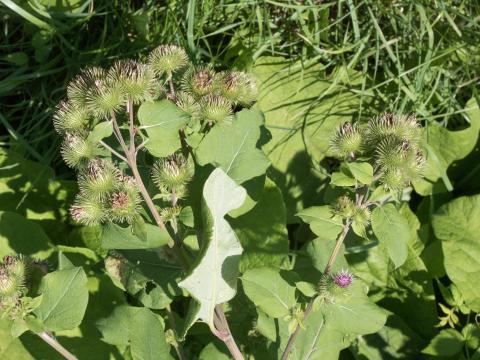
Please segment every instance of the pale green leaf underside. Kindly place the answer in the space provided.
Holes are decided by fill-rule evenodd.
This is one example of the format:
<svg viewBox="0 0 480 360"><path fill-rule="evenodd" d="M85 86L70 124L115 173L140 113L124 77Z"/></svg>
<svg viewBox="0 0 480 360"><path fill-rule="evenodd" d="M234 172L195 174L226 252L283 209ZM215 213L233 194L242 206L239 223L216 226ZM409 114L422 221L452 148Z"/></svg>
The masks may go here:
<svg viewBox="0 0 480 360"><path fill-rule="evenodd" d="M228 212L241 206L246 198L246 191L235 183L222 169L216 168L205 182L203 193L202 213L205 220L204 226L205 232L204 238L206 242L203 246L197 264L187 277L178 284L195 298L199 305L191 317L190 322L199 319L205 322L213 329L213 316L215 306L233 298L236 292L236 285L238 274L238 264L242 250L239 240L224 217Z"/></svg>

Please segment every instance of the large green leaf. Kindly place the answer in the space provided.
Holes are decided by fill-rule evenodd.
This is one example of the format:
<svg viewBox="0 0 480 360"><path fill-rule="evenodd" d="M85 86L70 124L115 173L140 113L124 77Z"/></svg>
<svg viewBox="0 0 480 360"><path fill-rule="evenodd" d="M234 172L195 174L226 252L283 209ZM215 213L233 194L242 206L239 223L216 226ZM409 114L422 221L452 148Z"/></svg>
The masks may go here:
<svg viewBox="0 0 480 360"><path fill-rule="evenodd" d="M160 257L158 252L137 250L132 250L121 252L115 256L109 258L105 261L108 273L116 285L125 290L137 299L145 306L154 309L162 309L172 302L175 296L181 295L181 290L177 287L177 282L182 270L179 266Z"/></svg>
<svg viewBox="0 0 480 360"><path fill-rule="evenodd" d="M102 247L105 249L146 249L157 248L167 244L170 239L170 236L166 230L151 224L141 224L141 231L137 231L140 228L131 226L126 227L122 227L113 223L103 226L102 237Z"/></svg>
<svg viewBox="0 0 480 360"><path fill-rule="evenodd" d="M480 289L477 285L478 275L480 272L480 221L480 195L467 197L460 197L442 206L433 217L432 224L434 231L436 237L441 240L443 252L445 268L448 276L455 284L460 291L466 303L473 311L480 312Z"/></svg>
<svg viewBox="0 0 480 360"><path fill-rule="evenodd" d="M35 359L24 346L20 340L20 339L13 337L10 330L11 326L11 321L5 318L0 319L0 358L3 359L27 360L31 360Z"/></svg>
<svg viewBox="0 0 480 360"><path fill-rule="evenodd" d="M322 309L326 322L335 329L345 334L369 334L378 331L384 324L386 320L386 315L384 311L368 298L365 288L360 281L356 281L349 287L347 296L341 297L337 297L334 303L326 303Z"/></svg>
<svg viewBox="0 0 480 360"><path fill-rule="evenodd" d="M272 162L273 172L269 175L281 189L285 197L289 219L295 221L293 215L301 209L314 205L322 181L312 167L312 163L317 163L328 154L329 140L339 124L352 120L352 114L358 110L359 97L351 89L359 85L360 78L357 73L340 68L335 69L329 76L324 76L324 66L317 61L293 63L281 57L263 57L258 59L252 71L259 81L260 89L259 98L256 106L265 113L265 124L273 137L263 148Z"/></svg>
<svg viewBox="0 0 480 360"><path fill-rule="evenodd" d="M165 340L163 320L157 315L145 308L123 305L115 308L111 316L101 320L97 323L98 328L102 334L103 341L113 345L128 347L133 360L141 360L172 359L169 353L169 346Z"/></svg>
<svg viewBox="0 0 480 360"><path fill-rule="evenodd" d="M434 187L436 182L443 177L445 185L449 185L449 181L447 177L447 170L454 161L464 158L474 149L479 135L480 125L480 112L476 100L473 98L469 100L465 106L467 110L465 113L470 121L470 126L465 129L457 131L451 131L439 124L435 123L431 124L425 129L426 135L427 163L426 168L423 174L423 178L413 182L416 191L425 196L440 191L445 191L445 187Z"/></svg>
<svg viewBox="0 0 480 360"><path fill-rule="evenodd" d="M408 255L408 244L410 237L410 232L408 222L398 211L393 204L387 204L381 207L376 207L372 213L371 220L373 231L379 240L385 244L389 255L396 267L401 266L405 261Z"/></svg>
<svg viewBox="0 0 480 360"><path fill-rule="evenodd" d="M335 239L341 231L343 226L341 217L337 215L333 214L330 206L324 205L326 206L316 206L310 207L299 212L297 216L301 218L305 223L309 224L311 229L313 233L321 238L326 240Z"/></svg>
<svg viewBox="0 0 480 360"><path fill-rule="evenodd" d="M164 157L170 155L181 147L179 131L189 120L189 115L184 112L169 100L162 100L153 103L147 102L142 104L138 111L138 118L141 124L141 128L147 132L149 141L146 143L146 147L151 154L157 157Z"/></svg>
<svg viewBox="0 0 480 360"><path fill-rule="evenodd" d="M292 351L290 359L316 359L320 360L337 359L341 350L349 345L350 339L354 339L356 336L374 333L381 329L384 325L386 320L386 312L372 302L367 296L363 285L357 280L350 286L346 295L338 298L332 303L323 303L318 310L312 312L304 323L304 329L301 329ZM282 341L280 348L284 348L288 334L285 330L285 322L279 322Z"/></svg>
<svg viewBox="0 0 480 360"><path fill-rule="evenodd" d="M423 245L417 233L421 227L418 219L405 204L399 211L408 220L410 236L408 243L408 255L406 261L398 268L390 261L386 245L382 243L363 252L346 254L347 259L354 274L365 281L370 288L372 295L380 305L399 316L411 329L424 338L430 338L434 332L434 326L438 321L435 297L431 276L427 270L425 265L420 257Z"/></svg>
<svg viewBox="0 0 480 360"><path fill-rule="evenodd" d="M324 314L320 311L316 311L311 314L304 324L306 330L301 330L292 350L290 357L291 360L302 360L306 359L313 360L338 360L340 351L344 348L348 347L349 342L341 332L331 327L329 323L325 321ZM286 343L284 340L285 344L281 347L282 351Z"/></svg>
<svg viewBox="0 0 480 360"><path fill-rule="evenodd" d="M434 326L438 321L434 291L431 278L421 258L414 250L416 246L409 242L407 260L399 267L394 269L394 265L389 259L387 250L384 243L360 253L346 254L351 269L355 275L365 281L371 289L372 296L378 300L379 305L393 312L402 318L409 327L421 336L427 338L433 335Z"/></svg>
<svg viewBox="0 0 480 360"><path fill-rule="evenodd" d="M242 282L245 293L249 299L253 301L258 308L271 317L280 318L289 314L292 309L296 304L295 290L297 289L283 278L279 269L266 268L256 268L247 270L242 276Z"/></svg>
<svg viewBox="0 0 480 360"><path fill-rule="evenodd" d="M385 326L376 333L363 336L357 339L357 343L358 353L369 360L398 359L412 359L421 358L420 352L425 342L412 329L407 326L401 318L391 313L387 319Z"/></svg>
<svg viewBox="0 0 480 360"><path fill-rule="evenodd" d="M257 110L245 109L235 114L235 118L232 123L224 122L215 125L204 138L196 150L197 160L200 165L204 165L210 163L222 169L234 180L239 184L250 179L264 174L270 164L269 160L261 150L256 147L261 135L260 129L264 121L262 113Z"/></svg>
<svg viewBox="0 0 480 360"><path fill-rule="evenodd" d="M238 265L242 251L240 243L232 228L224 218L228 212L241 206L246 198L246 191L235 183L222 169L217 168L210 175L204 185L202 213L204 218L204 234L201 252L195 265L186 278L178 284L190 293L195 299L197 304L191 312L189 323L197 319L204 321L213 329L213 321L214 309L216 305L226 302L233 298L236 292L236 286L238 274Z"/></svg>
<svg viewBox="0 0 480 360"><path fill-rule="evenodd" d="M437 334L431 341L429 344L422 352L426 354L432 355L438 357L446 357L458 355L462 350L465 340L461 333L454 329L444 329Z"/></svg>
<svg viewBox="0 0 480 360"><path fill-rule="evenodd" d="M88 301L88 290L86 285L87 281L86 275L84 271L80 266L68 269L55 271L44 276L41 281L39 290L42 295L42 301L39 306L34 312L48 330L55 331L72 329L80 324L84 316Z"/></svg>
<svg viewBox="0 0 480 360"><path fill-rule="evenodd" d="M231 225L238 237L244 249L241 259L240 266L241 272L249 268L267 266L280 266L285 260L289 251L289 245L288 234L286 226L286 213L282 195L280 191L271 180L267 179L264 188L256 205L247 213L236 218L230 220Z"/></svg>

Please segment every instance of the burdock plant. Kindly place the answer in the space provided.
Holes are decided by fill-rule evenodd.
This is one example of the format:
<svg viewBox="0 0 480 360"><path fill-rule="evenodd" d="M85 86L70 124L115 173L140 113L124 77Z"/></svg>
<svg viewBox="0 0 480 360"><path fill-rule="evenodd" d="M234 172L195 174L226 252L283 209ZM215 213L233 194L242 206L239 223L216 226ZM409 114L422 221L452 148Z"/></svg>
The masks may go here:
<svg viewBox="0 0 480 360"><path fill-rule="evenodd" d="M130 229L138 237L145 233L145 224L153 220L161 234L168 234L168 249L159 251L160 255L177 262L186 272L193 263L181 242L188 230L179 220L189 195L188 187L194 175L195 159L191 139L203 137L218 124L232 124L235 111L253 104L257 94L255 83L248 74L237 71L216 72L211 66L192 66L184 49L174 45L161 45L149 54L146 62L128 59L116 61L110 69L95 67L82 71L67 87L67 99L61 102L54 117L54 126L58 133L63 136L62 155L67 165L77 170L79 192L70 210L71 218L77 223L87 226L102 226L106 229ZM243 358L231 335L221 304L215 307L212 330L228 347L236 359ZM177 354L182 358L182 350L175 341ZM161 139L152 140L158 132L162 132ZM9 290L10 283L4 282L5 291ZM163 144L168 147L157 147Z"/></svg>
<svg viewBox="0 0 480 360"><path fill-rule="evenodd" d="M94 68L85 70L68 86L67 99L60 104L54 119L55 128L64 138L62 153L67 164L77 171L79 192L70 210L72 220L81 225L99 227L102 244L110 253L104 254L106 271L117 286L128 293L133 301L158 310L168 321L167 340L174 348L179 359L186 359L182 342L191 326L198 320L205 322L212 333L226 345L235 360L244 359L230 329L222 306L235 296L243 247L225 215L235 216L232 211L248 211L242 205L255 206L253 198L247 199L247 190L240 184L266 173L269 161L259 148L263 116L256 108L248 109L254 103L257 93L255 82L248 74L236 71L217 72L212 66L191 65L184 49L171 45L162 45L150 54L145 63L137 60L120 60L109 69ZM337 197L331 204L302 210L297 216L310 224L312 231L329 245L320 244L322 271L313 283L301 282L298 274L282 276L277 268L247 269L241 277L245 296L257 305L260 323L261 311L272 320L272 332L281 327L282 342L288 339L281 359L288 358L301 331L311 325L311 314L319 311L328 328L338 316L344 326L344 309L353 308L375 318L375 325L386 321L385 315L366 296L360 276L354 276L355 266L340 268L336 258L342 257L345 245L368 249L382 242L395 268L404 263L408 252L408 222L398 206L410 189L410 185L421 176L425 160L422 148L422 130L414 116L399 116L384 114L364 124L341 123L330 139L330 155L337 158L327 191ZM157 262L176 275L168 275L168 293L154 280L164 274L147 275L141 268L145 265L156 267ZM185 302L174 302L176 296L191 295L189 307L180 323L172 308ZM20 289L9 276L1 285L7 299ZM334 331L343 339L356 332L340 327ZM367 334L371 327L358 326L358 335ZM131 253L124 249L132 250L140 258L130 260ZM283 265L282 272L296 270Z"/></svg>
<svg viewBox="0 0 480 360"><path fill-rule="evenodd" d="M316 293L307 305L303 315L304 323L312 312L340 301L346 301L349 295L349 289L355 281L352 272L343 269L333 272L337 257L341 252L347 236L355 237L359 243L370 241L366 246L374 246L376 242L384 242L390 257L396 267L402 265L407 255L407 244L404 238L409 231L407 221L393 203L400 203L404 191L408 189L412 182L421 177L425 161L425 157L421 147L422 129L414 116L398 116L388 113L373 118L366 124L345 123L340 125L334 133L330 141L331 154L341 160L338 170L333 173L331 179L331 186L341 194L326 211L319 211L319 207L303 210L298 216L312 224L312 218L322 219L325 223L334 222L341 224L337 232L337 239L316 288ZM290 336L281 360L287 360L303 327L299 323Z"/></svg>

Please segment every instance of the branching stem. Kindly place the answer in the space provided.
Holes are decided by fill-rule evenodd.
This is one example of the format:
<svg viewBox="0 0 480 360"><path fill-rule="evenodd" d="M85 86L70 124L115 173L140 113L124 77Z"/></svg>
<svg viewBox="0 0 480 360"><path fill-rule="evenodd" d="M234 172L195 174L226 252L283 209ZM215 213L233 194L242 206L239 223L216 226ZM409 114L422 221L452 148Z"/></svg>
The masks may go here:
<svg viewBox="0 0 480 360"><path fill-rule="evenodd" d="M330 275L330 273L338 255L345 239L351 227L352 219L347 219L343 226L342 231L338 237L334 248L328 260L325 268L322 276L326 276ZM294 331L291 335L289 339L286 347L282 355L281 360L287 360L301 329L299 325L297 325ZM365 186L356 188L356 206L360 207L364 205L364 202L367 188L368 187ZM308 317L312 311L315 299L314 296L308 304L304 312L303 317L304 322Z"/></svg>
<svg viewBox="0 0 480 360"><path fill-rule="evenodd" d="M42 332L37 334L38 336L50 346L63 356L65 359L70 360L78 360L76 356L75 356L71 353L58 342L50 333L46 332Z"/></svg>
<svg viewBox="0 0 480 360"><path fill-rule="evenodd" d="M326 266L323 273L323 276L327 276L329 275L344 241L349 230L351 225L351 220L347 220L343 226L342 232L337 239L335 246L330 256ZM301 329L298 323L296 327L289 339L287 345L282 355L281 360L287 360ZM303 323L307 319L311 312L312 312L315 299L315 296L308 304L304 312L303 317Z"/></svg>
<svg viewBox="0 0 480 360"><path fill-rule="evenodd" d="M103 141L101 140L100 139L99 143L113 154L119 158L120 159L127 163L128 162L126 158L111 147Z"/></svg>
<svg viewBox="0 0 480 360"><path fill-rule="evenodd" d="M112 123L114 132L125 155L124 157L126 162L130 168L144 200L148 208L159 228L165 230L166 228L157 209L154 204L153 201L144 184L138 169L136 157L139 147L135 146L134 112L133 105L130 101L127 104L127 111L129 115L129 128L130 142L128 147L121 133L115 114L112 112ZM245 360L235 341L229 327L228 323L221 305L215 306L214 322L218 332L214 334L225 343L231 354L234 360ZM175 246L175 241L170 239L168 245L175 255L183 269L187 270L189 266L189 262L181 248Z"/></svg>
<svg viewBox="0 0 480 360"><path fill-rule="evenodd" d="M338 237L334 247L323 272L323 276L328 276L332 270L333 265L335 262L345 239L352 224L352 219L347 219L343 225L342 231ZM287 360L300 332L300 327L298 324L294 331L288 340L288 342L282 355L282 360ZM364 205L366 191L368 187L364 186L356 188L355 196L355 200L356 206L360 207ZM314 296L308 304L303 314L303 321L305 321L312 311L315 298Z"/></svg>

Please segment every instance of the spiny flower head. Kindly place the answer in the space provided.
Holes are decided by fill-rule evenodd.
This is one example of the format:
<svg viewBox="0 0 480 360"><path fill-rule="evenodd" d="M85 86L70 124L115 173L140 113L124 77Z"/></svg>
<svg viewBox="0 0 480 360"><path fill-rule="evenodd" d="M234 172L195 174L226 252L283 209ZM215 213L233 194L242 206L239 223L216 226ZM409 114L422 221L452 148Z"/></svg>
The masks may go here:
<svg viewBox="0 0 480 360"><path fill-rule="evenodd" d="M340 298L349 295L348 287L352 284L354 279L353 275L347 270L341 270L331 275L323 274L318 284L318 292L321 297L325 302L330 303L334 303Z"/></svg>
<svg viewBox="0 0 480 360"><path fill-rule="evenodd" d="M8 255L3 257L3 264L9 273L14 275L14 276L18 277L21 282L24 282L27 272L29 266L29 262L27 258L22 255L18 255L14 256L12 255Z"/></svg>
<svg viewBox="0 0 480 360"><path fill-rule="evenodd" d="M333 152L335 156L342 157L347 157L354 158L356 153L360 152L362 148L363 142L363 135L359 128L356 124L352 124L347 122L341 125L337 130L333 136L330 142L330 147Z"/></svg>
<svg viewBox="0 0 480 360"><path fill-rule="evenodd" d="M133 223L140 209L141 199L138 188L134 179L130 176L123 174L120 177L116 187L107 200L108 214L109 220L118 223Z"/></svg>
<svg viewBox="0 0 480 360"><path fill-rule="evenodd" d="M69 101L79 107L85 107L87 104L87 96L91 89L95 84L103 80L105 76L105 72L102 68L98 67L90 67L92 68L85 69L78 75L68 84L67 91L67 96Z"/></svg>
<svg viewBox="0 0 480 360"><path fill-rule="evenodd" d="M394 138L386 138L381 141L375 153L376 161L377 165L385 169L395 169L400 168L414 156L415 158L416 150L407 140L400 141Z"/></svg>
<svg viewBox="0 0 480 360"><path fill-rule="evenodd" d="M355 203L347 196L342 196L337 199L337 200L332 211L336 214L340 216L345 219L350 218L354 215L356 210Z"/></svg>
<svg viewBox="0 0 480 360"><path fill-rule="evenodd" d="M69 167L75 168L79 168L85 165L88 161L94 157L97 149L96 145L89 141L83 137L75 134L67 133L66 134L61 150L62 155L65 162Z"/></svg>
<svg viewBox="0 0 480 360"><path fill-rule="evenodd" d="M173 220L177 218L179 215L182 209L180 206L175 206L171 207L166 207L162 208L161 215L160 213L163 222L168 222Z"/></svg>
<svg viewBox="0 0 480 360"><path fill-rule="evenodd" d="M388 189L396 191L400 190L421 175L425 164L425 158L421 150L417 148L414 144L406 140L399 141L391 138L385 138L380 144L375 154L377 164L382 172L380 181Z"/></svg>
<svg viewBox="0 0 480 360"><path fill-rule="evenodd" d="M339 271L332 275L332 280L334 284L341 288L346 288L350 286L354 279L354 276L347 270L343 269Z"/></svg>
<svg viewBox="0 0 480 360"><path fill-rule="evenodd" d="M148 66L133 60L121 60L116 62L108 72L107 76L110 83L115 84L119 87L125 98L130 100L135 104L152 99L155 94L157 83L153 70Z"/></svg>
<svg viewBox="0 0 480 360"><path fill-rule="evenodd" d="M95 67L84 71L81 75L82 78L77 80L78 88L86 87L84 93L85 96L84 103L89 112L90 112L97 117L102 118L110 116L114 112L118 111L124 102L124 95L121 88L118 83L108 76L105 70L101 68ZM80 97L74 93L76 97Z"/></svg>
<svg viewBox="0 0 480 360"><path fill-rule="evenodd" d="M6 300L20 296L24 289L24 285L21 279L10 272L3 264L0 268L0 300Z"/></svg>
<svg viewBox="0 0 480 360"><path fill-rule="evenodd" d="M76 198L74 204L70 208L70 215L74 221L87 226L95 226L101 224L107 220L107 214L106 209L102 202L91 198L85 194L79 194Z"/></svg>
<svg viewBox="0 0 480 360"><path fill-rule="evenodd" d="M84 132L89 123L89 115L83 106L79 106L75 104L70 102L63 101L59 103L59 104L55 113L53 117L53 122L55 130L60 134L71 133L79 133Z"/></svg>
<svg viewBox="0 0 480 360"><path fill-rule="evenodd" d="M193 68L189 69L184 75L182 82L182 90L189 93L198 98L199 98L205 95L213 93L216 89L216 75L214 71L207 67L195 69Z"/></svg>
<svg viewBox="0 0 480 360"><path fill-rule="evenodd" d="M121 190L117 190L110 195L109 202L109 216L111 221L119 223L127 223L132 224L139 210L139 206L141 201L140 196L136 193L129 191Z"/></svg>
<svg viewBox="0 0 480 360"><path fill-rule="evenodd" d="M201 99L200 104L202 115L205 120L210 123L215 123L225 121L230 122L233 118L233 111L231 102L227 99L221 96L210 94L205 96Z"/></svg>
<svg viewBox="0 0 480 360"><path fill-rule="evenodd" d="M191 94L181 91L176 94L175 101L176 105L185 112L190 115L192 119L196 120L201 117L201 109L199 104Z"/></svg>
<svg viewBox="0 0 480 360"><path fill-rule="evenodd" d="M159 75L161 75L165 73L170 75L175 72L183 68L188 62L188 58L187 54L184 49L175 45L160 45L149 54L148 63L151 68Z"/></svg>
<svg viewBox="0 0 480 360"><path fill-rule="evenodd" d="M353 222L357 224L362 226L366 226L369 224L371 215L371 211L366 207L356 207L354 213L353 218Z"/></svg>
<svg viewBox="0 0 480 360"><path fill-rule="evenodd" d="M94 158L89 162L85 168L81 170L78 177L79 181L79 187L81 192L88 195L91 199L103 199L114 189L116 182L120 178L120 173L111 162L100 158Z"/></svg>
<svg viewBox="0 0 480 360"><path fill-rule="evenodd" d="M257 87L254 80L247 74L243 72L235 71L233 72L226 72L219 74L219 88L221 95L229 100L233 103L248 106L252 104L256 100L258 93Z"/></svg>
<svg viewBox="0 0 480 360"><path fill-rule="evenodd" d="M393 191L399 191L403 189L408 181L403 173L400 169L393 169L389 170L384 170L380 178L380 183L382 183L385 189Z"/></svg>
<svg viewBox="0 0 480 360"><path fill-rule="evenodd" d="M161 159L154 164L152 172L152 176L153 180L160 190L169 192L176 191L178 196L180 197L178 193L191 179L193 175L193 170L191 165L183 155L179 154L175 154L171 156Z"/></svg>
<svg viewBox="0 0 480 360"><path fill-rule="evenodd" d="M421 137L421 129L416 119L415 115L402 116L398 116L388 113L384 113L383 115L374 118L369 121L367 127L367 137L370 144L373 147L386 138L391 137L398 139L400 141L407 141L417 145Z"/></svg>

